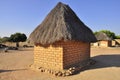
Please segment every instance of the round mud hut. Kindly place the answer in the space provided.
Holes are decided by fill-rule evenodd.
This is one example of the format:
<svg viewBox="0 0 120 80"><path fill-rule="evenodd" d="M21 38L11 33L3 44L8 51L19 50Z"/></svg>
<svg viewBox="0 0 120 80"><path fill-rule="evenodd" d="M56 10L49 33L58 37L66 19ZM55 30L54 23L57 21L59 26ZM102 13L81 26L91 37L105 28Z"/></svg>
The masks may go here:
<svg viewBox="0 0 120 80"><path fill-rule="evenodd" d="M43 68L51 70L65 70L75 66L76 65L81 63L90 59L90 43L92 42L96 42L96 39L92 31L81 21L69 6L60 2L51 10L51 11L40 25L38 25L36 29L33 31L29 37L30 42L33 42L34 44L34 62L33 66L41 68Z"/></svg>

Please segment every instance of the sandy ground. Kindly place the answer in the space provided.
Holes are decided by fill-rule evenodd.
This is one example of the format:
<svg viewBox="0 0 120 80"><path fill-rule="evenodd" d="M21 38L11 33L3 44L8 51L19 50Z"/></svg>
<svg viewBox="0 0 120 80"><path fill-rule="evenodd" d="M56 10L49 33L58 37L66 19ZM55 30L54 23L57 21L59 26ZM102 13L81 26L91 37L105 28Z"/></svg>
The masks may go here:
<svg viewBox="0 0 120 80"><path fill-rule="evenodd" d="M56 77L50 74L45 73L41 73L37 71L34 71L29 69L29 65L33 63L33 49L26 49L24 50L22 49L18 51L10 51L6 53L0 53L0 80L120 80L120 48L92 48L91 51L91 57L97 61L97 63L96 64L91 66L90 69L83 71L75 75L66 77Z"/></svg>

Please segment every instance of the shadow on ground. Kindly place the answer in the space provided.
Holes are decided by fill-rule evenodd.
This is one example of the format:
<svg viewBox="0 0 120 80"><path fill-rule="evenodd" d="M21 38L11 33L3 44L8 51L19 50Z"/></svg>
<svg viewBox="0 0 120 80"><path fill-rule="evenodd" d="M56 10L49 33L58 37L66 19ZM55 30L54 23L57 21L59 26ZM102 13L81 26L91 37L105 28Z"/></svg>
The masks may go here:
<svg viewBox="0 0 120 80"><path fill-rule="evenodd" d="M96 63L89 68L91 69L103 68L112 67L120 67L120 55L116 54L112 55L101 55L92 57L92 59L96 61Z"/></svg>
<svg viewBox="0 0 120 80"><path fill-rule="evenodd" d="M27 70L28 69L15 69L11 70L0 70L0 73L6 72L10 72L15 71Z"/></svg>
<svg viewBox="0 0 120 80"><path fill-rule="evenodd" d="M91 58L94 62L95 60L95 65L93 61L93 65L92 63L91 65L84 68L83 69L83 70L77 72L74 74L79 74L81 72L88 70L97 69L111 67L120 67L120 55L116 54L112 55L100 55L92 57Z"/></svg>

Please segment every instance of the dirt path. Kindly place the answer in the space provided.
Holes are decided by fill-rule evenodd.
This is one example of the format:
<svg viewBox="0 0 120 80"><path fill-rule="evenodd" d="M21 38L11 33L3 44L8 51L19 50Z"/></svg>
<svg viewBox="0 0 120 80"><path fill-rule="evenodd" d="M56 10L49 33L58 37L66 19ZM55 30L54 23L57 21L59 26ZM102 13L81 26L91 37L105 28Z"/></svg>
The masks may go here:
<svg viewBox="0 0 120 80"><path fill-rule="evenodd" d="M94 65L90 67L90 69L83 71L75 75L67 77L55 77L49 74L45 73L41 73L37 71L33 71L29 69L29 65L33 63L33 49L30 49L18 51L10 51L7 53L0 53L0 80L120 80L120 48L92 48L91 51L91 57L97 61L98 62Z"/></svg>

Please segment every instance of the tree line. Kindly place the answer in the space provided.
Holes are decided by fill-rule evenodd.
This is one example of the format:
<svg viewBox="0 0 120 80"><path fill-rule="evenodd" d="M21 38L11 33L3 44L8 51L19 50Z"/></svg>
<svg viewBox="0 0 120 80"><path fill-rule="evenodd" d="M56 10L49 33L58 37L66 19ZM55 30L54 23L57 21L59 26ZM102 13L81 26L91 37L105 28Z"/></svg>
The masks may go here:
<svg viewBox="0 0 120 80"><path fill-rule="evenodd" d="M0 43L9 42L15 42L16 43L16 47L19 47L19 42L23 42L26 41L27 37L24 33L14 33L13 35L12 33L10 37L6 37L0 38Z"/></svg>
<svg viewBox="0 0 120 80"><path fill-rule="evenodd" d="M117 35L113 32L109 30L102 30L98 31L95 31L94 33L95 35L100 33L103 32L104 33L109 37L113 39L120 39L120 35Z"/></svg>
<svg viewBox="0 0 120 80"><path fill-rule="evenodd" d="M0 36L0 43L9 42L15 42L17 47L19 47L19 42L23 42L27 40L27 36L23 33L14 33L13 35L12 33L10 37L5 37L1 38ZM98 31L95 31L94 33L95 35L100 33L101 32L105 33L106 35L107 33L107 36L113 39L120 39L120 35L117 35L113 32L109 30L102 30Z"/></svg>

